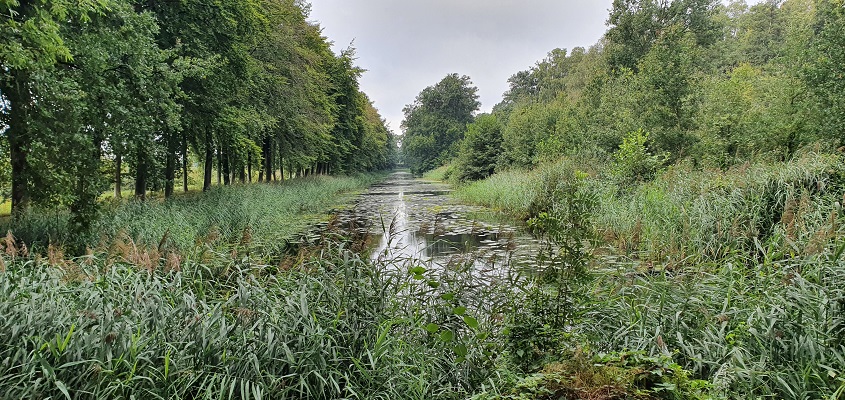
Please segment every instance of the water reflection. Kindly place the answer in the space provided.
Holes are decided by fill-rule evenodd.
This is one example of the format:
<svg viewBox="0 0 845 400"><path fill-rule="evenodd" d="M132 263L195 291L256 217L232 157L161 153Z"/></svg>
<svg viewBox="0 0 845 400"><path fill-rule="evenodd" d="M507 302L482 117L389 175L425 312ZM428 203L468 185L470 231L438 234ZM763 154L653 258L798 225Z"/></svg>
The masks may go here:
<svg viewBox="0 0 845 400"><path fill-rule="evenodd" d="M536 248L536 241L531 237L520 233L515 227L504 224L494 225L467 218L483 208L450 203L447 195L450 191L447 185L416 180L409 172L395 172L385 181L372 187L358 198L354 207L339 214L339 221L370 235L374 244L371 258L380 260L414 259L429 260L436 264L444 265L457 257L470 256L477 268L490 269L504 265L529 263Z"/></svg>

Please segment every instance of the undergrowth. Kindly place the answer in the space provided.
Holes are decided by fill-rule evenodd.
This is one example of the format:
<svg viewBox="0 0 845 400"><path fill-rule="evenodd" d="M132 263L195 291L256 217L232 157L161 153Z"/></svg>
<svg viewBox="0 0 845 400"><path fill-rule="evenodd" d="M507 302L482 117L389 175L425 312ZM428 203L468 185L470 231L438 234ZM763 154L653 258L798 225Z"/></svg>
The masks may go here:
<svg viewBox="0 0 845 400"><path fill-rule="evenodd" d="M563 246L564 265L575 266L581 255L575 243L580 243L590 254L589 266L578 276L589 277L580 285L557 284L555 291L567 290L568 296L523 302L514 325L521 329L529 322L535 329L524 332L519 341L534 345L512 355L504 370L540 373L499 380L497 388L512 388L484 398L554 399L559 398L726 398L841 399L845 394L845 243L845 160L842 155L806 153L788 162L747 165L724 171L707 171L680 164L663 171L651 180L631 184L617 178L618 171L593 164L563 160L528 172L508 171L458 189L457 198L506 211L529 221L529 226L549 220L549 215L560 214L543 225L545 234ZM669 357L691 380L707 382L704 386L664 392L639 392L630 375L603 395L581 391L582 384L574 381L583 370L572 371L573 352L582 348L588 359L602 353L622 357L630 351L654 359ZM548 346L549 311L561 306L568 309L563 323L554 322L557 344ZM587 217L595 239L570 240L579 220ZM580 174L583 188L560 198L559 183ZM587 197L596 201L591 209L570 206ZM520 356L532 349L530 359L541 365L526 364ZM549 370L563 363L563 376Z"/></svg>
<svg viewBox="0 0 845 400"><path fill-rule="evenodd" d="M227 244L248 240L251 250L267 254L275 254L284 248L286 241L320 218L333 207L343 202L343 196L366 187L381 178L378 174L360 174L353 176L318 176L272 184L233 185L214 188L208 192L191 193L166 200L153 200L104 203L90 235L83 237L71 236L67 224L66 211L33 209L27 214L0 224L2 232L11 230L20 242L43 251L50 245L68 248L94 248L111 246L118 242L131 242L137 246L162 250L166 248L183 253L193 251L198 243L215 242Z"/></svg>
<svg viewBox="0 0 845 400"><path fill-rule="evenodd" d="M204 259L183 259L169 266L166 259L154 260L154 268L139 268L131 253L98 253L76 258L65 258L54 249L45 257L23 254L11 238L7 239L0 262L0 398L67 398L318 399L361 398L455 399L467 397L489 375L498 349L494 338L504 290L482 289L468 267L457 263L444 270L429 268L412 259L374 265L348 249L349 239L326 238L304 255L301 262L284 269L261 263L247 255L213 254Z"/></svg>

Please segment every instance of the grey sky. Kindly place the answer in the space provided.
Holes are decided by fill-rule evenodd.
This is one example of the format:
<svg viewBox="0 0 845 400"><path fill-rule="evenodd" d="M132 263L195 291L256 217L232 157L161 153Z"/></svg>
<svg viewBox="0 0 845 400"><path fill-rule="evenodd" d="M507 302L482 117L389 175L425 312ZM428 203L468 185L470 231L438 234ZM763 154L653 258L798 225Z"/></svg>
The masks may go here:
<svg viewBox="0 0 845 400"><path fill-rule="evenodd" d="M447 74L453 72L470 76L479 90L482 111L489 111L500 99L507 86L507 80L512 74L528 68L554 48L588 47L596 43L606 30L605 22L612 0L311 0L312 8L311 20L320 22L326 36L335 43L335 52L345 48L353 41L357 51L357 65L368 70L361 79L361 87L370 97L396 133L400 133L403 106L410 103L422 89L437 82Z"/></svg>
<svg viewBox="0 0 845 400"><path fill-rule="evenodd" d="M320 22L326 36L335 43L335 51L346 48L353 39L357 52L357 65L368 70L361 79L361 85L395 132L399 133L403 106L410 103L422 89L437 82L447 74L453 72L470 76L478 88L483 111L489 111L500 99L507 86L507 79L516 72L528 68L554 48L586 47L597 42L606 29L604 22L612 0L312 0L311 19Z"/></svg>

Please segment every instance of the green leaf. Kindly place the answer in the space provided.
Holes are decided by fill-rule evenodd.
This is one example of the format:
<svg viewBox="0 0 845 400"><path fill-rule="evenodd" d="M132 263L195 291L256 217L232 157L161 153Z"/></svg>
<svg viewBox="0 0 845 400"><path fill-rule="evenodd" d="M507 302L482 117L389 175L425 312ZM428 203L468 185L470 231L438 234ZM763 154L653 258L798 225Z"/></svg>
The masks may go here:
<svg viewBox="0 0 845 400"><path fill-rule="evenodd" d="M466 307L460 306L458 307L453 308L453 313L456 315L460 315L458 316L464 315L467 309Z"/></svg>
<svg viewBox="0 0 845 400"><path fill-rule="evenodd" d="M424 329L430 333L436 333L439 329L439 325L432 323L430 323L424 326Z"/></svg>
<svg viewBox="0 0 845 400"><path fill-rule="evenodd" d="M478 321L474 318L470 316L469 316L464 315L463 318L464 322L471 328L473 329L477 329L479 325Z"/></svg>
<svg viewBox="0 0 845 400"><path fill-rule="evenodd" d="M429 287L433 288L437 288L440 286L440 282L433 280L431 280L427 283Z"/></svg>
<svg viewBox="0 0 845 400"><path fill-rule="evenodd" d="M455 346L454 351L459 357L464 357L468 354L468 350L466 346L462 344L457 344L459 345Z"/></svg>
<svg viewBox="0 0 845 400"><path fill-rule="evenodd" d="M450 301L453 300L455 296L454 293L449 292L441 295L440 298L446 301Z"/></svg>
<svg viewBox="0 0 845 400"><path fill-rule="evenodd" d="M420 275L424 274L427 270L423 267L421 266L417 266L410 269L410 273L414 275Z"/></svg>
<svg viewBox="0 0 845 400"><path fill-rule="evenodd" d="M68 390L66 386L62 381L58 380L54 382L57 387L64 395L68 400L72 400Z"/></svg>
<svg viewBox="0 0 845 400"><path fill-rule="evenodd" d="M450 330L442 330L440 334L440 340L443 342L449 342L453 341L454 337L454 333Z"/></svg>

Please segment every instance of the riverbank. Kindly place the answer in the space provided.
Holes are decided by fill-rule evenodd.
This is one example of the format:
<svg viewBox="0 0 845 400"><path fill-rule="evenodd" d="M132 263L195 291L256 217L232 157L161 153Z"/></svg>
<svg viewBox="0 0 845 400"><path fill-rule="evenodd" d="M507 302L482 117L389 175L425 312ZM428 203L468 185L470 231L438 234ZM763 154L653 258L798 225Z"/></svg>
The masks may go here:
<svg viewBox="0 0 845 400"><path fill-rule="evenodd" d="M317 197L334 187L340 200L359 187L346 181L301 181L297 186L214 193L181 206L209 204L184 217L198 216L185 235L156 234L93 248L87 256L65 257L55 245L36 255L8 237L0 254L0 384L0 398L265 398L536 399L555 398L716 399L760 397L836 399L845 389L842 372L845 268L841 204L843 164L836 158L810 155L787 165L757 166L706 176L667 171L654 180L622 189L598 170L583 170L584 163L559 162L525 173L514 171L456 190L452 199L475 192L496 208L494 190L513 197L511 181L526 188L528 225L554 246L536 248L536 274L480 276L477 255L384 252L385 257L362 256L374 242L370 225L359 231L341 228L360 219L335 216L320 234L322 239L291 254L277 247L277 221L302 220L330 200ZM599 210L650 204L650 211L690 203L725 214L728 204L741 204L758 211L753 199L769 199L771 184L785 204L773 232L793 232L792 253L780 251L771 235L754 254L741 249L716 258L705 253L697 259L652 258L651 247L620 247L598 228L615 214L601 215ZM449 202L442 185L439 191L397 175L356 199L382 199L364 209L392 214L398 205L424 218L382 224L382 230L437 237L467 227L473 235L484 230L462 222L474 207ZM159 204L145 206L160 212L155 226L181 222ZM655 215L639 211L641 227L656 226ZM195 228L224 219L232 223L206 232ZM260 221L263 225L238 230L242 221ZM697 193L703 199L682 201L684 193ZM278 258L267 255L270 248L285 253ZM691 209L681 208L678 215L694 215ZM466 240L449 244L450 253ZM272 208L284 204L287 214ZM190 250L177 252L179 242ZM145 213L125 211L140 218Z"/></svg>
<svg viewBox="0 0 845 400"><path fill-rule="evenodd" d="M3 232L11 231L19 245L24 244L31 250L42 253L50 245L57 248L82 245L94 251L124 245L140 248L153 248L181 253L190 253L207 245L213 248L247 244L252 253L277 256L287 241L310 225L328 217L328 213L336 207L351 200L356 194L370 185L384 178L385 174L359 174L352 176L318 176L271 184L236 185L216 187L207 192L188 193L168 200L160 199L103 202L90 237L71 236L67 210L34 209L15 221L7 220L0 227Z"/></svg>
<svg viewBox="0 0 845 400"><path fill-rule="evenodd" d="M99 246L83 257L65 257L58 246L49 246L44 254L35 254L9 235L0 254L0 370L0 398L307 398L311 399L370 398L457 399L472 395L489 377L501 348L501 315L507 312L508 288L481 287L460 261L438 271L422 260L402 257L376 262L351 249L359 239L329 226L319 244L276 259L267 256L267 247L297 224L308 224L306 216L324 211L326 206L360 188L366 181L341 178L317 178L279 186L231 188L169 203L131 204L112 219L127 218L131 227L145 228L109 246ZM154 229L170 226L160 234Z"/></svg>
<svg viewBox="0 0 845 400"><path fill-rule="evenodd" d="M551 228L550 236L576 250L589 253L582 272L572 270L583 259L562 254L560 268L581 280L581 284L549 284L549 291L568 294L557 304L570 310L563 318L568 330L565 337L529 331L523 339L535 343L534 365L526 371L545 371L534 379L535 387L561 386L548 369L560 364L570 365L578 352L594 355L632 351L646 357L667 357L699 380L704 398L838 398L845 393L845 302L845 256L845 162L841 155L806 154L789 162L749 164L723 171L702 170L679 164L659 173L652 181L624 181L602 164L566 159L528 171L508 171L458 188L453 195L458 201L487 206L520 218L539 228ZM528 302L522 310L542 326L555 305ZM532 399L530 392L518 388L526 383L518 378L514 387Z"/></svg>

